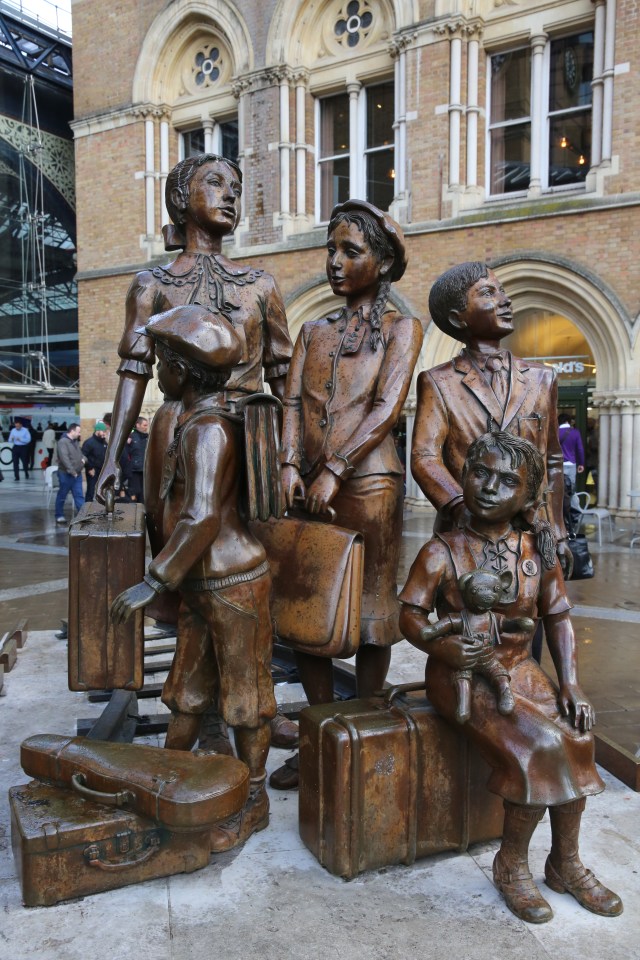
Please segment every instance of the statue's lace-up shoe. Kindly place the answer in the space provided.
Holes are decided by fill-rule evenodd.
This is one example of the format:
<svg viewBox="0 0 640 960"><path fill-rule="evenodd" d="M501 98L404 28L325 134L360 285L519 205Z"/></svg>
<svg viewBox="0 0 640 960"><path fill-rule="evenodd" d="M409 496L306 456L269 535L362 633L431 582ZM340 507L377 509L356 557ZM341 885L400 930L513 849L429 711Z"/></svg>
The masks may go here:
<svg viewBox="0 0 640 960"><path fill-rule="evenodd" d="M210 833L210 848L212 853L219 853L227 851L243 843L254 833L266 828L269 822L269 801L266 789L266 773L261 779L251 781L249 797L246 803L240 812L213 826Z"/></svg>

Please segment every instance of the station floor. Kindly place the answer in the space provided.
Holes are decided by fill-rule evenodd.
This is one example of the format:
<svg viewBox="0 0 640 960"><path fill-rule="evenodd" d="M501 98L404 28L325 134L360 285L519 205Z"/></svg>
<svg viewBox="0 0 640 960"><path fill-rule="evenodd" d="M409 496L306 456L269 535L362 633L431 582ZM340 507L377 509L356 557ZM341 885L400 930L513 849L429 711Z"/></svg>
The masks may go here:
<svg viewBox="0 0 640 960"><path fill-rule="evenodd" d="M54 636L67 612L67 528L55 524L53 503L47 504L40 475L16 483L6 468L0 488L0 636L27 615L30 635L14 669L5 676L0 707L0 960L81 960L92 954L122 960L245 960L253 957L268 960L418 960L574 960L640 960L640 795L604 769L606 792L588 801L581 839L583 860L624 899L625 911L618 919L602 919L582 910L573 898L548 891L541 878L549 841L548 815L535 832L531 850L532 873L555 911L554 921L538 927L525 924L509 913L491 882L491 865L497 842L475 846L464 854L446 854L365 874L347 884L327 873L300 841L297 828L297 793L271 791L272 816L269 828L251 838L242 849L215 858L204 871L150 882L46 908L23 908L11 849L7 789L28 779L19 767L19 743L28 735L46 732L74 735L76 718L98 714L103 705L88 703L85 695L68 691L66 681L66 643ZM595 579L570 584L583 687L596 705L599 729L631 755L640 756L640 548L629 549L630 530L617 529L614 542L598 547L591 530L590 544L596 568ZM406 512L400 581L430 531L433 517L425 509ZM424 657L403 641L394 648L389 679L397 683L421 679ZM288 753L273 749L268 768L277 767ZM278 689L280 700L291 694Z"/></svg>

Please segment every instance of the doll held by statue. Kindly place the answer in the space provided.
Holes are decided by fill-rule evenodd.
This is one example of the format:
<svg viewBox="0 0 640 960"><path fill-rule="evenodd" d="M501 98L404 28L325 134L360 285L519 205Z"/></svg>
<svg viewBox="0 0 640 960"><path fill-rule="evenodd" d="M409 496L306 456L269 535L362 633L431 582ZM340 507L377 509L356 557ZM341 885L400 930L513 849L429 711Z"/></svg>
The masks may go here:
<svg viewBox="0 0 640 960"><path fill-rule="evenodd" d="M513 711L515 703L510 683L510 674L495 655L494 649L501 641L501 634L534 629L534 621L530 618L507 619L501 614L494 613L492 608L506 596L512 583L513 576L508 570L498 574L484 569L476 569L460 576L458 584L464 607L458 614L450 613L441 620L422 629L422 635L424 640L455 634L461 636L468 645L481 649L481 656L473 669L462 669L456 672L453 679L457 696L456 720L460 723L466 722L470 716L471 679L474 672L485 677L493 688L497 698L497 707L500 714L507 715Z"/></svg>

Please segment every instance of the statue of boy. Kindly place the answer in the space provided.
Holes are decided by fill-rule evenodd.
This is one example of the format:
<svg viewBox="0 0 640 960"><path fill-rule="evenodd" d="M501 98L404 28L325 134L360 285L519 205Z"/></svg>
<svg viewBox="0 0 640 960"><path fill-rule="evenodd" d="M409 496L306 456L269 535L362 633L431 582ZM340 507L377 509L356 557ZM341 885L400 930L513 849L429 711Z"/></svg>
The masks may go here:
<svg viewBox="0 0 640 960"><path fill-rule="evenodd" d="M515 357L500 345L501 340L513 332L511 302L497 276L484 262L466 262L453 267L437 279L430 292L429 309L434 323L452 338L464 342L465 347L456 358L419 375L417 383L417 408L411 458L413 476L439 513L436 529L445 529L464 520L461 475L467 450L471 442L483 433L501 430L531 441L540 452L546 465L545 488L550 486L551 496L546 506L563 568L569 575L573 559L567 544L562 509L564 487L563 456L558 437L556 374L551 368Z"/></svg>
<svg viewBox="0 0 640 960"><path fill-rule="evenodd" d="M529 441L503 432L484 434L470 446L461 474L462 495L470 520L461 528L436 534L419 552L399 599L403 603L400 624L409 642L428 654L426 673L427 694L438 712L466 735L492 768L489 788L504 798L505 817L502 842L493 864L494 881L513 914L530 923L550 921L553 912L534 882L527 863L531 835L548 806L551 825L551 850L545 866L546 884L555 891L571 893L584 908L603 916L618 916L622 911L622 901L583 866L578 853L578 838L586 797L605 789L594 763L593 709L579 685L575 641L564 583L549 524L535 520L536 502L545 472L542 455ZM499 612L509 619L541 616L559 683L559 690L531 656L532 631L507 632L492 653L508 672L516 706L507 716L499 710L492 688L476 669L486 655L485 648L468 643L459 633L433 637L428 614L436 608L439 618L459 615L464 606L459 584L461 575L479 568L513 577L508 595L500 600ZM472 670L469 720L460 728L456 721L457 700L454 679L458 670Z"/></svg>
<svg viewBox="0 0 640 960"><path fill-rule="evenodd" d="M211 836L212 852L228 850L268 825L269 815L265 765L270 743L270 721L277 713L271 676L272 632L269 604L271 581L264 549L249 531L241 502L239 479L243 471L243 425L241 417L230 410L223 387L242 356L244 341L223 316L196 305L174 308L149 320L144 335L154 340L159 383L167 401L181 403L175 436L164 455L160 494L164 502L166 543L154 558L143 581L118 595L110 613L117 624L168 589L178 591L181 599L175 656L161 698L171 711L165 747L189 750L197 740L202 716L217 696L222 718L234 729L237 754L249 767L251 783L249 800L239 815L213 827Z"/></svg>

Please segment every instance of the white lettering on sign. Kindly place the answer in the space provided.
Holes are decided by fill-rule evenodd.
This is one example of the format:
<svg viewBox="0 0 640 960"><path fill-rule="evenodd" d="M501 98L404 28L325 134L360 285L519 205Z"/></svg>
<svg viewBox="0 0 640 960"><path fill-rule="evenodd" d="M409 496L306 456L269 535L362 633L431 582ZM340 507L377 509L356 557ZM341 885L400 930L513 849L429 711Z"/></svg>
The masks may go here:
<svg viewBox="0 0 640 960"><path fill-rule="evenodd" d="M583 362L571 360L572 361L562 361L552 364L558 375L563 374L580 374L584 372L585 366Z"/></svg>

